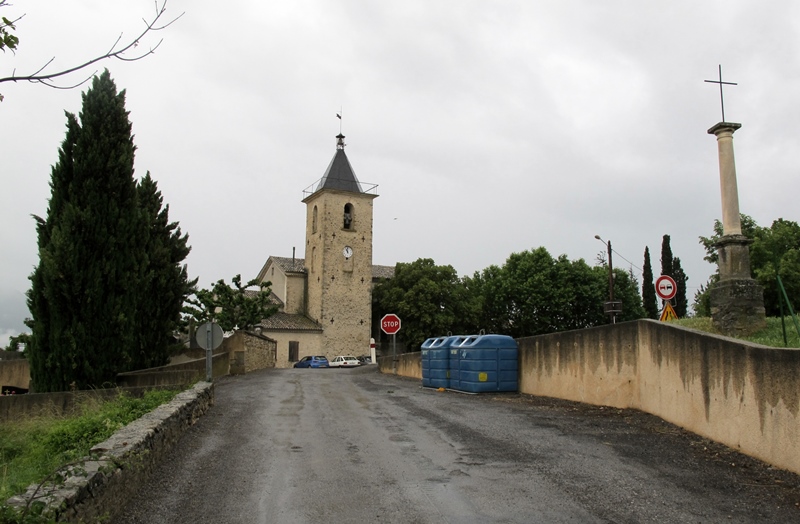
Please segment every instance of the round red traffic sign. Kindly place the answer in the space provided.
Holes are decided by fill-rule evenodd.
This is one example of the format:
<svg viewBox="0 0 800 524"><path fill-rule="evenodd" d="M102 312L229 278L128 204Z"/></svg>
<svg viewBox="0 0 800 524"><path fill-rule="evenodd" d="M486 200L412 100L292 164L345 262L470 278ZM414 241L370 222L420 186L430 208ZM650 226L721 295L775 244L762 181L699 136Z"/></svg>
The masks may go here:
<svg viewBox="0 0 800 524"><path fill-rule="evenodd" d="M671 277L667 275L660 275L655 283L656 294L663 300L670 300L675 297L677 290L677 286L675 280Z"/></svg>
<svg viewBox="0 0 800 524"><path fill-rule="evenodd" d="M401 320L397 315L393 314L387 314L381 318L381 328L383 332L389 335L394 335L400 330L401 326Z"/></svg>

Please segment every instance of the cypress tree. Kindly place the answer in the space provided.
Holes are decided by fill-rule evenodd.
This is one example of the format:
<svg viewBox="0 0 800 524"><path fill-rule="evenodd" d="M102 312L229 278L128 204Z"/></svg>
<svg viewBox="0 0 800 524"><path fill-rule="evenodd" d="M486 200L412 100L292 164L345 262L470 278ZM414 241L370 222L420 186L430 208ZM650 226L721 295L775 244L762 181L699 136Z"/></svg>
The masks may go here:
<svg viewBox="0 0 800 524"><path fill-rule="evenodd" d="M674 278L673 271L673 257L670 245L670 235L663 235L662 241L661 258L661 275L667 275Z"/></svg>
<svg viewBox="0 0 800 524"><path fill-rule="evenodd" d="M686 284L688 277L682 269L680 259L676 256L673 260L673 272L672 276L676 283L676 295L674 300L675 304L675 312L678 317L686 317L688 313L688 303L686 293Z"/></svg>
<svg viewBox="0 0 800 524"><path fill-rule="evenodd" d="M647 245L644 252L644 260L642 276L643 280L642 287L642 297L646 318L659 319L659 311L650 257L649 248Z"/></svg>
<svg viewBox="0 0 800 524"><path fill-rule="evenodd" d="M113 382L117 372L127 369L136 351L136 319L139 286L146 259L141 243L146 225L137 203L136 185L133 176L134 146L128 114L125 108L125 91L118 93L107 69L83 95L79 125L74 115L68 114L67 135L60 151L58 163L52 168L51 195L46 219L37 218L37 227L40 261L31 276L32 286L28 296L33 325L30 351L32 380L35 391L54 391L72 388L101 387Z"/></svg>
<svg viewBox="0 0 800 524"><path fill-rule="evenodd" d="M189 281L187 267L181 263L189 255L188 235L182 234L177 222L169 222L169 205L164 206L161 193L148 172L137 186L139 204L147 224L145 238L142 243L148 257L146 269L139 286L138 323L137 332L139 336L138 345L130 363L134 370L164 365L169 357L170 348L175 342L172 335L177 329L180 321L182 305L185 299L193 290L196 280Z"/></svg>

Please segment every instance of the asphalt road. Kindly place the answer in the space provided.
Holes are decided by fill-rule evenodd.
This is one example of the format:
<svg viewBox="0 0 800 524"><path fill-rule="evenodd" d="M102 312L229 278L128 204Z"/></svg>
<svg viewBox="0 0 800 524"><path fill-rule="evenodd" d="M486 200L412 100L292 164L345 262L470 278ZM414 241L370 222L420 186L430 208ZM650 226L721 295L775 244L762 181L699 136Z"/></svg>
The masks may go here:
<svg viewBox="0 0 800 524"><path fill-rule="evenodd" d="M378 374L374 366L354 369L268 370L218 381L215 406L183 437L176 451L159 467L141 494L126 507L121 523L421 523L702 522L800 522L800 481L797 476L772 468L640 412L596 407L517 394L471 395L422 389L419 381Z"/></svg>

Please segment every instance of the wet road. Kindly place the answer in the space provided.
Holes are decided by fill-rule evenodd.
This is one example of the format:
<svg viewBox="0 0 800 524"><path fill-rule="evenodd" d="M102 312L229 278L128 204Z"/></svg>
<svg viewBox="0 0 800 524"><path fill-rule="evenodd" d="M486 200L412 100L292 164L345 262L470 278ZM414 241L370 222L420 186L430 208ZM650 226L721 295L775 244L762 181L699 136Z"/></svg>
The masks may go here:
<svg viewBox="0 0 800 524"><path fill-rule="evenodd" d="M639 412L606 409L515 394L471 395L422 389L418 381L377 374L374 365L359 369L299 370L267 370L237 377L227 377L217 382L215 406L182 438L177 450L163 463L139 497L129 504L120 523L362 523L701 522L800 522L797 477L765 466Z"/></svg>

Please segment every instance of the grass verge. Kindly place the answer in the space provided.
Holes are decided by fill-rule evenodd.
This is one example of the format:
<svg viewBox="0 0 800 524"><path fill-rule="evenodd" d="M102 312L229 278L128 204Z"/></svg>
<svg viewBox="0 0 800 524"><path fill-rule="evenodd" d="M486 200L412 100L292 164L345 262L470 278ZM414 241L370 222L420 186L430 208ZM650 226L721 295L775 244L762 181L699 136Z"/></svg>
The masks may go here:
<svg viewBox="0 0 800 524"><path fill-rule="evenodd" d="M10 497L23 491L31 484L40 482L63 465L86 456L92 447L110 437L114 432L158 406L171 400L179 391L175 390L153 390L146 392L142 398L134 398L124 393L115 399L106 401L88 400L81 405L81 414L73 417L37 417L4 425L0 442L0 507Z"/></svg>
<svg viewBox="0 0 800 524"><path fill-rule="evenodd" d="M787 343L784 343L782 324L780 318L776 317L766 318L767 324L765 329L759 331L748 337L737 337L747 341L763 345L774 347L779 347L800 348L800 339L790 316L785 319ZM685 327L716 334L721 334L713 327L711 318L707 317L694 317L674 320L671 323Z"/></svg>

